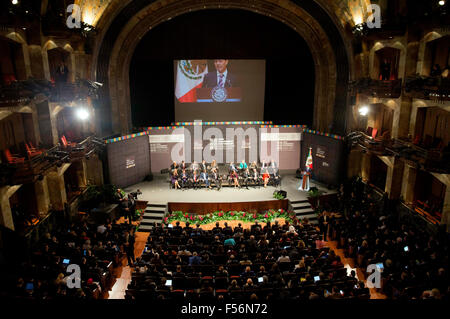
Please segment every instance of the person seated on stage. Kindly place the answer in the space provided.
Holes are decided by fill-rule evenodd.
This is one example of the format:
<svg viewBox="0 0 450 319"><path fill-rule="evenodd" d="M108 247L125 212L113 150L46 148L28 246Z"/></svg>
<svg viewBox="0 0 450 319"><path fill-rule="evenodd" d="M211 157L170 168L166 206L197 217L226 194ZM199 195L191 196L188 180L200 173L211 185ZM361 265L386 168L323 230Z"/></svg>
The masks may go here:
<svg viewBox="0 0 450 319"><path fill-rule="evenodd" d="M206 168L201 172L200 179L202 181L204 181L207 188L211 188L209 180L207 170L206 172Z"/></svg>
<svg viewBox="0 0 450 319"><path fill-rule="evenodd" d="M261 166L261 170L268 168L268 164L264 161L266 160L262 160Z"/></svg>
<svg viewBox="0 0 450 319"><path fill-rule="evenodd" d="M272 174L271 175L271 180L273 184L273 186L278 187L281 183L281 175L280 177L279 172L278 170L274 170Z"/></svg>
<svg viewBox="0 0 450 319"><path fill-rule="evenodd" d="M278 171L278 168L276 163L272 158L269 165L269 168L271 172L271 174L274 174L274 172Z"/></svg>
<svg viewBox="0 0 450 319"><path fill-rule="evenodd" d="M191 172L197 171L199 168L199 166L197 162L195 161L193 161L190 168L191 170Z"/></svg>
<svg viewBox="0 0 450 319"><path fill-rule="evenodd" d="M182 172L180 180L181 180L181 187L184 188L185 188L189 181L188 174L187 174L185 169L183 169Z"/></svg>
<svg viewBox="0 0 450 319"><path fill-rule="evenodd" d="M236 170L233 170L230 175L232 180L233 180L233 184L235 188L238 187L240 188L241 186L239 184L239 180L238 182L239 177Z"/></svg>
<svg viewBox="0 0 450 319"><path fill-rule="evenodd" d="M179 184L178 178L179 180L178 170L176 169L175 168L172 172L171 181L172 185L175 189L180 188L181 188Z"/></svg>
<svg viewBox="0 0 450 319"><path fill-rule="evenodd" d="M200 181L199 178L199 177L197 173L197 170L194 170L192 176L190 180L191 184L195 190L198 186Z"/></svg>
<svg viewBox="0 0 450 319"><path fill-rule="evenodd" d="M257 161L253 161L249 166L250 170L254 171L253 170L253 169L257 169L258 167L257 163L255 162Z"/></svg>
<svg viewBox="0 0 450 319"><path fill-rule="evenodd" d="M236 167L233 162L230 162L229 169L229 171L230 175L233 171L237 171Z"/></svg>
<svg viewBox="0 0 450 319"><path fill-rule="evenodd" d="M265 189L266 188L270 178L270 176L267 169L264 169L263 171L263 175L262 177L264 185Z"/></svg>
<svg viewBox="0 0 450 319"><path fill-rule="evenodd" d="M255 184L253 185L258 185L259 187L259 183L260 177L258 173L257 168L252 168L251 178L253 183Z"/></svg>
<svg viewBox="0 0 450 319"><path fill-rule="evenodd" d="M214 183L215 186L220 190L222 185L221 184L221 179L218 173L216 168L213 168L211 171L211 179Z"/></svg>
<svg viewBox="0 0 450 319"><path fill-rule="evenodd" d="M180 171L181 170L184 170L188 168L188 167L184 160L183 160L179 166Z"/></svg>
<svg viewBox="0 0 450 319"><path fill-rule="evenodd" d="M249 170L250 169L246 168L243 173L242 176L243 184L245 185L246 189L249 189L248 186L251 179L251 175Z"/></svg>
<svg viewBox="0 0 450 319"><path fill-rule="evenodd" d="M178 167L178 166L176 162L174 160L173 162L170 166L170 170L172 171L179 168Z"/></svg>
<svg viewBox="0 0 450 319"><path fill-rule="evenodd" d="M207 164L205 160L204 159L200 165L200 171L202 172L207 170Z"/></svg>
<svg viewBox="0 0 450 319"><path fill-rule="evenodd" d="M214 160L211 162L210 168L211 172L213 169L217 169L218 167L216 160Z"/></svg>
<svg viewBox="0 0 450 319"><path fill-rule="evenodd" d="M240 170L244 170L248 168L247 164L246 164L244 159L243 159L240 164L239 167Z"/></svg>

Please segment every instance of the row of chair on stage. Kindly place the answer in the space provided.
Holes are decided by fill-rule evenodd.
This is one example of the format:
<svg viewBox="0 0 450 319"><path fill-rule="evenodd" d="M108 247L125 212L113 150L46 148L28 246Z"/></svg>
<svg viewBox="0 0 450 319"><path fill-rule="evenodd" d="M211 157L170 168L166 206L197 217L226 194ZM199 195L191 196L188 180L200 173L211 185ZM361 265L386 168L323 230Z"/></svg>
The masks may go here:
<svg viewBox="0 0 450 319"><path fill-rule="evenodd" d="M176 162L173 162L169 169L170 181L171 188L180 189L195 188L217 188L218 190L223 186L232 186L239 188L252 186L257 187L278 186L282 183L276 163L272 160L269 165L264 162L258 166L255 161L248 166L244 161L237 165L230 163L228 169L222 164L217 164L214 160L210 165L203 161L198 165L195 161L190 165L183 162L178 165Z"/></svg>

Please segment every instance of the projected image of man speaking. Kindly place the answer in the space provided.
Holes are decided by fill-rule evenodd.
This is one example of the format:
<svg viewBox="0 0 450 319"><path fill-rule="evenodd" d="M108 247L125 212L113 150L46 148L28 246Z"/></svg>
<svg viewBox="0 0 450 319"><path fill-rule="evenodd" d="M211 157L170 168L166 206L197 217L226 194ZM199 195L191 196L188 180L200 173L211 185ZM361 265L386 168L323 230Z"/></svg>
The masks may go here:
<svg viewBox="0 0 450 319"><path fill-rule="evenodd" d="M216 71L208 72L204 77L202 86L203 88L226 87L234 87L238 86L236 78L233 74L229 72L227 68L229 60L225 59L214 59L214 64Z"/></svg>

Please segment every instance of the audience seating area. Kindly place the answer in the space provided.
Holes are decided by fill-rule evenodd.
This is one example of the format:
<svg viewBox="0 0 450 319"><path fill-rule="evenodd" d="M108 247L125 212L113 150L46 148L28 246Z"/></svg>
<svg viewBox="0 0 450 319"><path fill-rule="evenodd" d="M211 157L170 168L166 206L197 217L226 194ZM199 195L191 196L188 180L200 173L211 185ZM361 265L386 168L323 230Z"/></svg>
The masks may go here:
<svg viewBox="0 0 450 319"><path fill-rule="evenodd" d="M444 298L448 300L450 284L448 273L449 240L448 233L443 232L429 233L427 229L420 228L399 218L394 206L391 209L384 199L375 200L373 191L365 189L363 182L355 182L344 195L343 201L341 201L345 215L344 219L333 221L330 226L331 239L338 241L338 248L344 249L346 256L353 258L358 266L364 269L370 264L383 263L381 291L389 298L398 299L425 299L432 298L437 299Z"/></svg>
<svg viewBox="0 0 450 319"><path fill-rule="evenodd" d="M103 225L97 225L90 222L85 215L80 215L80 221L63 226L51 233L47 233L36 245L26 260L9 266L0 280L0 296L14 297L19 299L46 300L65 299L69 298L78 299L98 299L103 297L103 293L108 291L115 280L113 272L114 267L119 265L124 255L122 246L126 240L125 236L130 229L130 225L107 222ZM81 288L69 288L67 284L69 274L66 267L70 264L76 264L80 266L81 276Z"/></svg>
<svg viewBox="0 0 450 319"><path fill-rule="evenodd" d="M204 231L199 229L175 227L173 229L160 226L151 231L143 256L138 261L125 297L138 300L143 299L153 300L166 299L207 301L229 299L240 300L245 299L256 300L289 299L304 300L330 298L369 298L369 292L363 283L358 283L354 273L348 274L338 256L328 248L317 245L321 237L316 228L309 224L292 226L275 224L262 227L253 227L248 231L238 227L234 229L217 227L210 231ZM235 245L229 244L230 238L234 239ZM169 281L173 282L171 286L166 285Z"/></svg>

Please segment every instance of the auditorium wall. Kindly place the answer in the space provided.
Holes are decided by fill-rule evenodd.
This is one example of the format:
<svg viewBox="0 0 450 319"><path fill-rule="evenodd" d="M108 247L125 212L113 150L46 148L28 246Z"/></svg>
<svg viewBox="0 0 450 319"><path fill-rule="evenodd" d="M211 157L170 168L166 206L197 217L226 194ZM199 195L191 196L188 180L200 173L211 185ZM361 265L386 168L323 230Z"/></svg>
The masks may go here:
<svg viewBox="0 0 450 319"><path fill-rule="evenodd" d="M305 132L303 135L301 161L301 169L304 170L305 168L306 159L309 153L309 149L311 146L313 161L313 166L312 179L327 185L331 185L338 186L344 177L344 162L343 158L344 154L344 141L330 137L312 134Z"/></svg>
<svg viewBox="0 0 450 319"><path fill-rule="evenodd" d="M108 144L107 147L108 163L109 177L110 183L119 187L126 187L143 181L150 172L150 152L148 140L148 136L140 136L135 138Z"/></svg>
<svg viewBox="0 0 450 319"><path fill-rule="evenodd" d="M269 161L273 158L279 166L280 170L296 170L300 164L300 157L302 129L298 127L267 128L260 125L233 125L195 125L182 128L159 130L151 131L148 137L150 145L151 163L151 172L157 172L168 167L174 159L177 163L183 160L188 163L195 161L200 163L204 158L208 163L215 159L219 163L239 162L243 159L248 163L254 161Z"/></svg>

